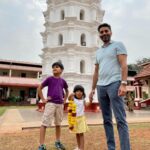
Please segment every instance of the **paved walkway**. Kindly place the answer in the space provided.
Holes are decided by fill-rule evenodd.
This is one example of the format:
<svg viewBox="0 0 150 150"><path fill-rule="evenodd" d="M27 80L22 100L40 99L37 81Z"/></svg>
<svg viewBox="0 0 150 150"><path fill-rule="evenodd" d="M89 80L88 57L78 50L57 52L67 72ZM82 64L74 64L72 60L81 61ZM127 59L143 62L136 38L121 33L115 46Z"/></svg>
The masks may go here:
<svg viewBox="0 0 150 150"><path fill-rule="evenodd" d="M42 114L41 112L38 112L34 109L29 108L27 109L10 109L6 111L4 115L0 118L0 133L5 133L18 132L23 130L24 129L36 128L40 127ZM150 124L150 110L137 110L133 112L127 112L127 119L128 123L134 123L145 122L149 122ZM102 124L103 122L101 112L97 113L90 112L86 112L87 122L90 125L95 125ZM67 125L67 113L65 113L63 123L62 121L62 125ZM114 121L115 124L115 119L113 119Z"/></svg>

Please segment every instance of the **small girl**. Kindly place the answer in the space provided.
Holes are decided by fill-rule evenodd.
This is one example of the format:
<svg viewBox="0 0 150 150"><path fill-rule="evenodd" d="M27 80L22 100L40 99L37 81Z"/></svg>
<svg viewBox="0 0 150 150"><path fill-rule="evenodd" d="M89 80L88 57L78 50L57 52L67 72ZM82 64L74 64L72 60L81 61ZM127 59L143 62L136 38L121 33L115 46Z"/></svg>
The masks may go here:
<svg viewBox="0 0 150 150"><path fill-rule="evenodd" d="M69 128L71 132L76 134L76 138L78 147L74 150L84 150L84 133L88 130L88 126L87 126L85 117L84 112L85 105L85 101L84 99L86 95L85 96L84 88L80 85L76 85L74 88L72 95L71 93L70 95L68 99L69 99L68 114Z"/></svg>

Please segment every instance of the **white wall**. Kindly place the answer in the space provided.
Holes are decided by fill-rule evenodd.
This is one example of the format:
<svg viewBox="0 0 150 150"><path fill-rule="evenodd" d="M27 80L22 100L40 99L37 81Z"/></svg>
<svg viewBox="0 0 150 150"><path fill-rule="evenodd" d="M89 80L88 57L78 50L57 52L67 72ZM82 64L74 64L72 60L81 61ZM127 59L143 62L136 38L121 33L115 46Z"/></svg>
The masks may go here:
<svg viewBox="0 0 150 150"><path fill-rule="evenodd" d="M80 44L81 34L85 34L86 36L86 46L89 47L96 46L97 44L97 35L96 33L92 33L84 29L65 29L61 31L53 32L49 33L47 42L46 46L47 44L47 47L54 47L59 46L58 43L59 38L58 38L60 33L61 34L63 35L63 41L64 45L66 43L74 43L78 45L78 46L82 45Z"/></svg>
<svg viewBox="0 0 150 150"><path fill-rule="evenodd" d="M82 84L85 88L86 93L88 98L89 91L91 90L92 75L93 73L95 60L93 52L88 51L88 49L82 49L82 51L77 50L76 48L79 48L80 44L81 35L83 32L86 36L86 46L84 47L91 48L97 46L97 40L98 36L96 31L94 32L93 33L93 29L88 26L89 23L93 23L93 27L95 25L96 17L98 16L97 13L97 9L92 7L93 6L84 5L84 7L82 3L76 2L75 4L67 3L63 2L65 3L50 9L49 22L55 23L59 23L58 27L51 28L53 27L47 27L48 35L47 40L47 44L45 45L50 49L45 52L44 51L42 62L43 60L43 69L42 71L43 75L47 75L52 74L51 67L52 63L56 61L61 60L64 66L64 73L66 73L67 74L66 79L69 85L69 88L71 92L76 84ZM85 22L87 22L86 26L72 24L71 28L69 25L64 26L63 24L61 27L61 19L60 19L62 9L65 13L65 17L76 17L78 22L80 15L80 11L84 9L85 18L84 16L85 19L80 21L80 23ZM63 35L63 43L66 44L68 43L77 44L77 47L76 46L71 48L65 47L66 51L58 49L62 46L58 46L58 37L59 33ZM85 74L82 76L80 76L80 63L81 59L85 61ZM57 48L56 52L52 51L51 52L51 48L55 48L53 47ZM72 73L76 74L79 77L72 76ZM91 75L91 79L89 79L89 75ZM95 97L97 97L96 95L95 93Z"/></svg>
<svg viewBox="0 0 150 150"><path fill-rule="evenodd" d="M49 21L53 22L57 22L60 21L61 16L61 12L63 9L65 13L65 17L77 17L78 21L79 19L81 9L82 10L84 10L85 14L85 19L84 21L90 22L94 20L96 20L97 12L97 10L93 8L91 8L91 6L88 7L84 6L79 5L81 4L68 5L70 4L63 6L56 6L52 9L51 9L49 13L51 14L49 14L50 18L49 16Z"/></svg>
<svg viewBox="0 0 150 150"><path fill-rule="evenodd" d="M26 74L26 78L37 78L37 72L26 71L12 70L12 77L21 77L21 74L24 73Z"/></svg>

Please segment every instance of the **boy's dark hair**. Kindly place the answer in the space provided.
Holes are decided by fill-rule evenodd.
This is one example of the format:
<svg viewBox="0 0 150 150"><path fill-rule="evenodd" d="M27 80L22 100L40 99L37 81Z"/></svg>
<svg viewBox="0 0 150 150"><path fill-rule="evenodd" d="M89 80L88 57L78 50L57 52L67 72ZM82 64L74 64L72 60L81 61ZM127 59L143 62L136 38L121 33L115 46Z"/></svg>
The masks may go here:
<svg viewBox="0 0 150 150"><path fill-rule="evenodd" d="M110 25L106 23L103 23L99 25L98 28L98 33L102 27L108 27L111 31L111 26Z"/></svg>
<svg viewBox="0 0 150 150"><path fill-rule="evenodd" d="M60 62L55 62L52 64L52 68L55 66L59 66L63 71L64 69L64 67L62 63Z"/></svg>
<svg viewBox="0 0 150 150"><path fill-rule="evenodd" d="M77 91L81 91L83 94L83 98L87 97L86 96L83 86L79 85L76 85L74 88L73 92L75 93ZM77 98L76 95L75 98Z"/></svg>

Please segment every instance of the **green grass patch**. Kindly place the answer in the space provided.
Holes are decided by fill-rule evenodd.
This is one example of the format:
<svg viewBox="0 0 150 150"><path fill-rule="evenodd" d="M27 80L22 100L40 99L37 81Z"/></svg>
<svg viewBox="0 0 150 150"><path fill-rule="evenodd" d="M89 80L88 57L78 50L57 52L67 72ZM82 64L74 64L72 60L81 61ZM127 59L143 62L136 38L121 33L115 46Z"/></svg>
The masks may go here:
<svg viewBox="0 0 150 150"><path fill-rule="evenodd" d="M8 108L4 107L0 107L0 116L2 116L6 110Z"/></svg>
<svg viewBox="0 0 150 150"><path fill-rule="evenodd" d="M2 116L7 109L24 109L29 108L34 109L32 108L37 108L37 106L33 105L35 106L30 105L32 106L1 106L0 109L0 116Z"/></svg>

